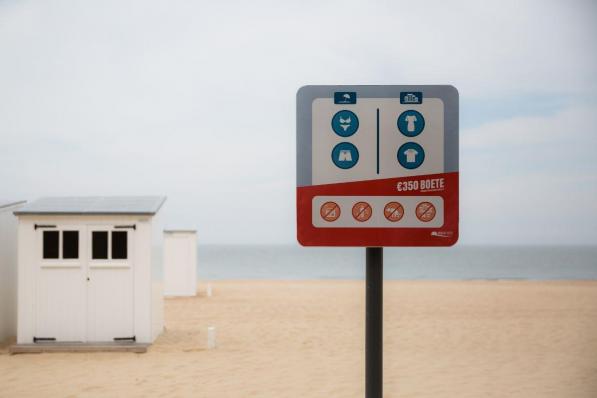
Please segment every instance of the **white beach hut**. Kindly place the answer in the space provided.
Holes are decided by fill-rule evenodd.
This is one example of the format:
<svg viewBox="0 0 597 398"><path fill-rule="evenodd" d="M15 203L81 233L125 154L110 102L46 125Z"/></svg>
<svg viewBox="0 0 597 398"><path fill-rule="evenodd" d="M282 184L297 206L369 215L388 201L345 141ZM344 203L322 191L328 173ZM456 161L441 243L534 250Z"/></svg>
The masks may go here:
<svg viewBox="0 0 597 398"><path fill-rule="evenodd" d="M62 198L43 198L28 204L15 212L19 219L18 234L18 322L17 345L60 342L75 343L106 343L123 342L152 343L163 330L163 295L161 281L161 255L162 228L157 214L165 201L165 197L66 197Z"/></svg>
<svg viewBox="0 0 597 398"><path fill-rule="evenodd" d="M197 262L197 236L195 230L164 230L164 294L167 296L195 296L197 289L197 276L196 272Z"/></svg>
<svg viewBox="0 0 597 398"><path fill-rule="evenodd" d="M16 335L17 281L17 219L12 213L23 205L25 201L0 201L0 342Z"/></svg>

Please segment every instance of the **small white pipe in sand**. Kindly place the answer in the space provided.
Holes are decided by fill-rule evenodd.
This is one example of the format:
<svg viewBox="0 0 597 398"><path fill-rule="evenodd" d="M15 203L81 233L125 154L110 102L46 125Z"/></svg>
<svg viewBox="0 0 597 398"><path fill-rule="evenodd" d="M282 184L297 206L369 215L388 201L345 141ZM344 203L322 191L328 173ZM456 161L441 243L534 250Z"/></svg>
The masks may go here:
<svg viewBox="0 0 597 398"><path fill-rule="evenodd" d="M212 295L212 287L210 283L208 283L207 286L207 297L211 297Z"/></svg>
<svg viewBox="0 0 597 398"><path fill-rule="evenodd" d="M208 336L207 347L208 349L212 349L216 348L216 328L213 326L209 326L208 329Z"/></svg>

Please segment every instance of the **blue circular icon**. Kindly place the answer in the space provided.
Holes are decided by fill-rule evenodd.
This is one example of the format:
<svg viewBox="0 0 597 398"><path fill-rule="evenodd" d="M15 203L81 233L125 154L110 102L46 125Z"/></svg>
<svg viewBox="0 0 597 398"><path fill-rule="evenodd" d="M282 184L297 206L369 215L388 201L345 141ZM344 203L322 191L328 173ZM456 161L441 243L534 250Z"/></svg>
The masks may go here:
<svg viewBox="0 0 597 398"><path fill-rule="evenodd" d="M407 142L401 146L398 150L397 155L398 161L404 168L409 169L415 169L421 166L425 159L425 153L423 148L419 144L412 142Z"/></svg>
<svg viewBox="0 0 597 398"><path fill-rule="evenodd" d="M423 130L425 126L425 122L424 118L421 113L414 110L408 110L403 112L402 112L398 118L397 123L398 128L402 134L408 137L414 137L420 134Z"/></svg>
<svg viewBox="0 0 597 398"><path fill-rule="evenodd" d="M349 169L356 165L359 159L359 154L358 150L355 145L347 142L341 142L334 147L331 154L332 160L334 164L338 167L342 169Z"/></svg>
<svg viewBox="0 0 597 398"><path fill-rule="evenodd" d="M347 137L351 136L357 132L359 126L359 122L358 118L354 112L347 110L341 110L335 114L333 118L331 123L333 131L338 135L342 137Z"/></svg>

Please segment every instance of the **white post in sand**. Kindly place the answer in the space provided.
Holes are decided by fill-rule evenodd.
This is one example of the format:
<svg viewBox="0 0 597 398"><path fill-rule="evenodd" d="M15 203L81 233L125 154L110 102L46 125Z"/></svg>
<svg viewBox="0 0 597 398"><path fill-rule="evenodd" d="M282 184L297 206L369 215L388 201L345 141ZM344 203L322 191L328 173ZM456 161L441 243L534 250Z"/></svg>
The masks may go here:
<svg viewBox="0 0 597 398"><path fill-rule="evenodd" d="M211 283L208 283L207 286L207 297L211 297L212 295L212 288Z"/></svg>
<svg viewBox="0 0 597 398"><path fill-rule="evenodd" d="M213 326L209 326L208 329L208 340L207 345L208 349L212 349L216 348L216 328Z"/></svg>

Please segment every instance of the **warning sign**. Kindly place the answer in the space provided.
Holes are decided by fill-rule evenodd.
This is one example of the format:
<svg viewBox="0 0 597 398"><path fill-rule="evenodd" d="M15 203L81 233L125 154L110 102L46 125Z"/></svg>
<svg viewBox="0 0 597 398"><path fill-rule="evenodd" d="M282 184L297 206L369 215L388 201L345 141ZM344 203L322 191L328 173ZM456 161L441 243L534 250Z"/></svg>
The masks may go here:
<svg viewBox="0 0 597 398"><path fill-rule="evenodd" d="M394 222L398 222L403 218L404 214L404 209L402 205L398 202L393 201L385 205L384 210L384 215L388 221Z"/></svg>
<svg viewBox="0 0 597 398"><path fill-rule="evenodd" d="M352 210L352 214L355 219L356 220L360 222L364 222L370 219L372 214L372 208L370 204L366 202L358 202L353 206Z"/></svg>
<svg viewBox="0 0 597 398"><path fill-rule="evenodd" d="M459 212L458 118L459 108L458 91L453 87L446 85L424 86L304 86L297 92L297 239L304 246L451 246L458 240Z"/></svg>
<svg viewBox="0 0 597 398"><path fill-rule="evenodd" d="M428 202L423 202L419 204L418 203L416 210L416 215L419 220L423 222L428 222L434 219L434 218L436 214L436 209L434 205L432 203Z"/></svg>
<svg viewBox="0 0 597 398"><path fill-rule="evenodd" d="M340 217L341 213L340 208L337 203L333 202L326 202L321 206L320 210L320 214L322 218L326 221L331 222L336 221Z"/></svg>

